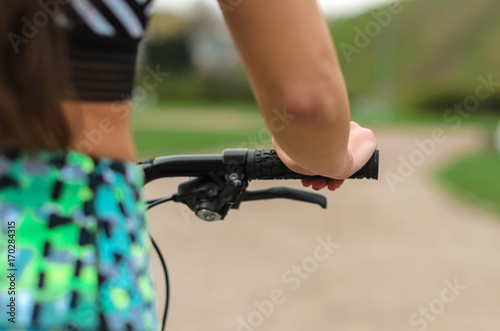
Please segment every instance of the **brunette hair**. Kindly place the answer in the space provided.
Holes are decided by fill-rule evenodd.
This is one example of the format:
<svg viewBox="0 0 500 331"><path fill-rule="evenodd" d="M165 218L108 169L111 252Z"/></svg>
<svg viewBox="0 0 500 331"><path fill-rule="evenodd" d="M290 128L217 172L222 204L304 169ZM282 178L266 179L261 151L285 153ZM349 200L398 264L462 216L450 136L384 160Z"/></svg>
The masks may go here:
<svg viewBox="0 0 500 331"><path fill-rule="evenodd" d="M65 55L64 34L55 21L62 18L56 14L54 4L48 12L44 1L32 0L0 0L0 149L13 148L20 148L28 150L44 149L53 150L66 148L70 142L70 134L68 125L62 109L61 102L65 95ZM63 5L58 5L57 11L64 10Z"/></svg>

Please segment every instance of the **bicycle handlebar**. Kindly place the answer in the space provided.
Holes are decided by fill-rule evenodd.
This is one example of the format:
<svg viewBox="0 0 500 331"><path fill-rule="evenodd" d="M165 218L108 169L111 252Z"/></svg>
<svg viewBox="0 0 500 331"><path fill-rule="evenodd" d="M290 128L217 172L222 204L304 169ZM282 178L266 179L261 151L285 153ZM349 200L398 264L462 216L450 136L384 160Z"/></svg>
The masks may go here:
<svg viewBox="0 0 500 331"><path fill-rule="evenodd" d="M303 179L312 179L323 178L319 176L309 176L297 173L289 169L279 158L275 150L269 150L227 149L221 154L171 156L161 157L140 163L145 173L145 184L160 178L173 177L196 177L209 176L223 172L237 174L240 172L249 180ZM378 179L379 153L377 149L367 164L360 170L348 178L352 179Z"/></svg>
<svg viewBox="0 0 500 331"><path fill-rule="evenodd" d="M246 189L250 180L301 179L311 179L322 178L318 176L309 176L297 173L289 169L279 158L275 150L225 149L222 154L214 155L192 155L159 157L139 164L145 175L145 184L160 178L173 177L197 177L179 185L177 194L172 195L172 197L148 201L148 209L169 201L180 202L189 207L200 219L210 222L224 220L230 209L238 209L242 202L282 198L316 204L324 208L328 207L326 197L318 194L285 187L274 187L266 190L248 191ZM349 178L360 179L378 179L379 152L377 149L371 158L365 166ZM153 240L153 244L158 252L166 275L167 271L163 258L157 246ZM168 302L167 298L163 322L164 327Z"/></svg>

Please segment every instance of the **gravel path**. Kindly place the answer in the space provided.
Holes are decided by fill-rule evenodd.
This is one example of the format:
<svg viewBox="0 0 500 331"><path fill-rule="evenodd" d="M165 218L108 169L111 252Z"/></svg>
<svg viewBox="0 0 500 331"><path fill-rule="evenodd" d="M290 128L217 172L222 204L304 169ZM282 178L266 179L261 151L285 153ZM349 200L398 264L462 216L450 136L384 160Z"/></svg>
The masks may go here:
<svg viewBox="0 0 500 331"><path fill-rule="evenodd" d="M432 139L432 129L376 130L382 157L381 181L350 181L338 192L328 192L329 207L326 211L316 206L280 200L248 203L230 214L226 221L212 224L201 222L183 206L168 204L151 211L152 231L167 260L171 284L171 302L167 329L171 331L219 331L284 330L288 331L435 330L500 330L500 223L498 217L486 210L453 198L429 178L434 168L451 157L483 144L481 135L473 132L454 133L435 145L435 151L422 158L424 151L432 152L432 146L418 148L414 140ZM150 184L146 190L147 198L171 194L180 180L167 180ZM162 272L157 262L155 268L159 305L162 309L164 288ZM254 182L249 188L256 189L285 184L299 188L299 182ZM403 167L401 158L420 165L413 170Z"/></svg>

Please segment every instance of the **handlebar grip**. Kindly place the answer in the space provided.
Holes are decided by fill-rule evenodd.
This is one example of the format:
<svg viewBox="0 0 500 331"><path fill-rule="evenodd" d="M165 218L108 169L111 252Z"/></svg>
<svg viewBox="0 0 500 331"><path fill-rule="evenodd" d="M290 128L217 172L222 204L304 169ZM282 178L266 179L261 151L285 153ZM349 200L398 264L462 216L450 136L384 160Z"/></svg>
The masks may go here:
<svg viewBox="0 0 500 331"><path fill-rule="evenodd" d="M323 178L320 176L310 176L297 173L289 169L280 159L275 150L257 150L253 151L250 151L247 159L247 175L250 180L254 179L261 180L290 179L312 179ZM349 178L354 179L360 179L364 178L371 179L378 179L379 152L377 149L365 166Z"/></svg>

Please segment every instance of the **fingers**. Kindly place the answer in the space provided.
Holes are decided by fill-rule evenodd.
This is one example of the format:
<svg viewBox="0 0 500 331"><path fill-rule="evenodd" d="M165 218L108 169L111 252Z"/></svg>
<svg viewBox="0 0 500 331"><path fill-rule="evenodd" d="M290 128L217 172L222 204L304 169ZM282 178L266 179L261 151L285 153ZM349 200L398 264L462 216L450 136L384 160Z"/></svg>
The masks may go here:
<svg viewBox="0 0 500 331"><path fill-rule="evenodd" d="M312 180L308 179L303 179L302 182L303 186L306 187L310 187L312 183Z"/></svg>
<svg viewBox="0 0 500 331"><path fill-rule="evenodd" d="M312 188L317 191L321 190L327 187L328 183L328 181L323 179L312 180Z"/></svg>
<svg viewBox="0 0 500 331"><path fill-rule="evenodd" d="M312 180L308 179L303 179L302 183L304 187L308 187L312 186L313 189L317 191L323 189L327 187L330 191L334 191L339 188L340 188L344 181L343 180L339 180L329 179L331 180L323 179L316 179Z"/></svg>
<svg viewBox="0 0 500 331"><path fill-rule="evenodd" d="M330 180L328 183L328 188L330 191L334 191L341 187L344 182L344 180Z"/></svg>

